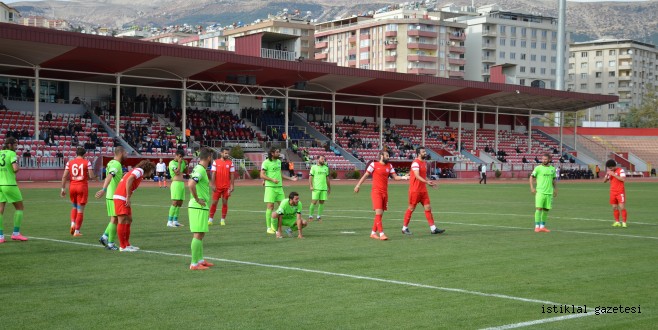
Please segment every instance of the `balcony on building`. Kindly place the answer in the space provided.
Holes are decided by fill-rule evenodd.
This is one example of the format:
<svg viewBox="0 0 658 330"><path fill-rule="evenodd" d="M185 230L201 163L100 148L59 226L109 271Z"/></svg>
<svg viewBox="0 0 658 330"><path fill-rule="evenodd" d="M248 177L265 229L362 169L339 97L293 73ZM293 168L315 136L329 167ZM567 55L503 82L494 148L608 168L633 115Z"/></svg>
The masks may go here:
<svg viewBox="0 0 658 330"><path fill-rule="evenodd" d="M621 75L621 73L618 77L619 80L622 81L627 81L632 79L632 76L630 75Z"/></svg>
<svg viewBox="0 0 658 330"><path fill-rule="evenodd" d="M397 55L389 55L385 56L385 62L396 62L397 58Z"/></svg>
<svg viewBox="0 0 658 330"><path fill-rule="evenodd" d="M235 38L235 52L240 55L251 56L281 60L294 61L298 59L299 49L301 41L299 36L278 33L266 32L262 32Z"/></svg>
<svg viewBox="0 0 658 330"><path fill-rule="evenodd" d="M328 46L328 42L326 41L319 41L321 42L316 42L315 44L315 48L317 49L321 49L329 47Z"/></svg>
<svg viewBox="0 0 658 330"><path fill-rule="evenodd" d="M463 32L452 32L448 34L450 40L460 41L464 41L466 38L466 34Z"/></svg>
<svg viewBox="0 0 658 330"><path fill-rule="evenodd" d="M438 59L436 56L420 55L407 55L407 60L410 62L422 62L437 63Z"/></svg>
<svg viewBox="0 0 658 330"><path fill-rule="evenodd" d="M348 66L351 67L355 67L356 65L356 60L348 60Z"/></svg>
<svg viewBox="0 0 658 330"><path fill-rule="evenodd" d="M488 55L490 56L484 55L482 57L482 62L489 63L495 63L496 61L495 56L493 55Z"/></svg>
<svg viewBox="0 0 658 330"><path fill-rule="evenodd" d="M396 37L397 35L397 31L385 31L385 37Z"/></svg>
<svg viewBox="0 0 658 330"><path fill-rule="evenodd" d="M496 48L496 43L494 42L483 42L482 45L482 49L495 50Z"/></svg>
<svg viewBox="0 0 658 330"><path fill-rule="evenodd" d="M349 43L356 43L357 38L356 37L354 34L353 36L349 37L348 40Z"/></svg>
<svg viewBox="0 0 658 330"><path fill-rule="evenodd" d="M482 36L491 37L495 37L497 36L497 32L496 30L492 28L493 29L486 29L482 30Z"/></svg>
<svg viewBox="0 0 658 330"><path fill-rule="evenodd" d="M435 75L436 73L436 69L428 68L409 68L407 72L407 73L411 74L426 75Z"/></svg>
<svg viewBox="0 0 658 330"><path fill-rule="evenodd" d="M437 45L432 43L416 41L417 42L408 42L407 47L407 48L412 49L422 49L433 50L437 49Z"/></svg>
<svg viewBox="0 0 658 330"><path fill-rule="evenodd" d="M449 52L453 53L457 53L461 54L465 53L465 47L463 46L449 46Z"/></svg>
<svg viewBox="0 0 658 330"><path fill-rule="evenodd" d="M385 40L384 45L385 43L385 49L389 50L398 48L397 47L397 43L398 44L397 40Z"/></svg>
<svg viewBox="0 0 658 330"><path fill-rule="evenodd" d="M385 68L385 71L388 72L397 72L397 68Z"/></svg>
<svg viewBox="0 0 658 330"><path fill-rule="evenodd" d="M466 64L466 60L462 58L453 58L449 57L448 60L449 64L452 65L462 66Z"/></svg>
<svg viewBox="0 0 658 330"><path fill-rule="evenodd" d="M326 60L328 57L328 53L326 52L322 52L320 53L315 53L315 57L314 55L315 60Z"/></svg>
<svg viewBox="0 0 658 330"><path fill-rule="evenodd" d="M449 77L452 78L458 78L463 79L465 75L465 72L463 71L449 70L448 73Z"/></svg>
<svg viewBox="0 0 658 330"><path fill-rule="evenodd" d="M407 35L410 37L424 37L435 38L439 35L438 34L437 32L424 30L411 29L407 31Z"/></svg>

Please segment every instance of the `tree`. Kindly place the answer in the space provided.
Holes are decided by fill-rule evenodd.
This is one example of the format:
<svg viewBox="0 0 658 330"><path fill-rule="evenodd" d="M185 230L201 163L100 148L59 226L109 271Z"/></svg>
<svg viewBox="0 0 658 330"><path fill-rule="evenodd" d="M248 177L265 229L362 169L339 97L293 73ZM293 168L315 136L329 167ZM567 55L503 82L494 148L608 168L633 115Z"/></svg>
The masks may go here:
<svg viewBox="0 0 658 330"><path fill-rule="evenodd" d="M632 107L627 115L623 119L622 123L624 127L645 128L654 128L658 127L658 86L648 85L644 96L641 105L639 106Z"/></svg>

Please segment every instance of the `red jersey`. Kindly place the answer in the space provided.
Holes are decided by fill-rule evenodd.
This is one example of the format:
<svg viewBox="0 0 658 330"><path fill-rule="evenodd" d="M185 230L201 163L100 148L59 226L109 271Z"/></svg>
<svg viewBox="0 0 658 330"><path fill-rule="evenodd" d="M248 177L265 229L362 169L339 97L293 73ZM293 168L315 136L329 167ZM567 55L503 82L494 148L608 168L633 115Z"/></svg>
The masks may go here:
<svg viewBox="0 0 658 330"><path fill-rule="evenodd" d="M371 174L373 179L372 190L373 191L387 192L388 183L388 179L391 174L395 173L394 167L390 164L382 164L378 161L374 161L370 163L366 171Z"/></svg>
<svg viewBox="0 0 658 330"><path fill-rule="evenodd" d="M88 185L89 171L92 167L91 162L83 158L79 158L75 157L77 158L72 159L66 163L65 170L69 171L69 177L71 182L71 186L78 185Z"/></svg>
<svg viewBox="0 0 658 330"><path fill-rule="evenodd" d="M419 176L426 179L427 177L427 171L426 162L416 159L412 163L411 168L412 174L411 172L409 182L410 180L409 191L410 193L423 192L427 192L427 188L425 183L417 179L413 172L418 171Z"/></svg>
<svg viewBox="0 0 658 330"><path fill-rule="evenodd" d="M610 192L613 194L621 194L625 193L625 189L624 182L617 179L617 178L613 177L609 177L610 185ZM626 177L625 171L621 168L616 168L614 172L617 176L624 178Z"/></svg>
<svg viewBox="0 0 658 330"><path fill-rule="evenodd" d="M229 189L231 182L231 177L235 171L235 168L231 160L224 160L220 158L215 160L212 164L211 168L211 172L215 172L215 187L219 189Z"/></svg>
<svg viewBox="0 0 658 330"><path fill-rule="evenodd" d="M140 168L136 168L131 171L125 174L120 181L115 191L113 198L114 199L126 200L126 184L129 176L134 176L135 178L129 191L132 192L138 188L143 179L144 171Z"/></svg>

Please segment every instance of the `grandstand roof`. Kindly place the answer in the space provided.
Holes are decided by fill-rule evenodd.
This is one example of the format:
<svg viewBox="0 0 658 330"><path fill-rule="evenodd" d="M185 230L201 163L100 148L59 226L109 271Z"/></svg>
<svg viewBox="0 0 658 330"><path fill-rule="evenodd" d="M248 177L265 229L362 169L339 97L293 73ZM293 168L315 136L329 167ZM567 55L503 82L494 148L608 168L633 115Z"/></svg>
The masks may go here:
<svg viewBox="0 0 658 330"><path fill-rule="evenodd" d="M310 60L288 61L246 56L230 52L68 32L0 23L0 75L34 77L34 66L40 66L40 77L44 79L56 79L116 85L116 75L121 74L121 85L180 89L185 78L189 90L201 90L243 92L261 96L282 97L284 88L291 88L288 96L311 99L331 100L331 93L336 92L336 101L379 104L384 96L386 105L419 106L421 100L426 100L428 108L457 109L462 102L467 107L477 103L478 109L501 107L501 113L534 113L579 110L618 101L618 96L580 93L534 88L522 86L461 80L341 67L331 64ZM255 76L257 86L238 86L226 83L239 75ZM293 86L300 81L306 82L306 90L295 90Z"/></svg>

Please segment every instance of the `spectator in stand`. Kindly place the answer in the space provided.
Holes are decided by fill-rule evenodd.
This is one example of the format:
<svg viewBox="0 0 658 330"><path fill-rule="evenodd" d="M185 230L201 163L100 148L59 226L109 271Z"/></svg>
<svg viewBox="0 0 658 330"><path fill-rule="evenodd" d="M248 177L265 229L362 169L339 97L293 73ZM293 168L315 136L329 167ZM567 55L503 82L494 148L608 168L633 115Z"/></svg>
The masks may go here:
<svg viewBox="0 0 658 330"><path fill-rule="evenodd" d="M391 121L389 117L387 117L384 122L385 123L385 127L388 128L390 128L391 124Z"/></svg>
<svg viewBox="0 0 658 330"><path fill-rule="evenodd" d="M50 110L45 116L45 120L49 122L52 121L52 113Z"/></svg>
<svg viewBox="0 0 658 330"><path fill-rule="evenodd" d="M361 124L362 128L367 128L367 119L364 119Z"/></svg>

